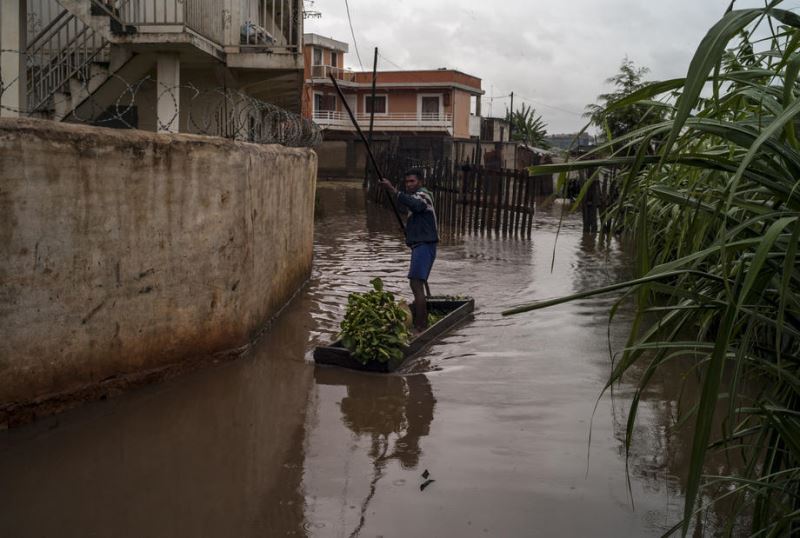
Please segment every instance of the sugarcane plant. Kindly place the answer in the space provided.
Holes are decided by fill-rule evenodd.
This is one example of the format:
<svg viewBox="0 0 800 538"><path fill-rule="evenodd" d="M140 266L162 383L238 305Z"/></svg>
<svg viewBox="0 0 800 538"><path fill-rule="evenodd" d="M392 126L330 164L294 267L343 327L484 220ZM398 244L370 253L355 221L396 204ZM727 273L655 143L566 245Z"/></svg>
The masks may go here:
<svg viewBox="0 0 800 538"><path fill-rule="evenodd" d="M621 292L611 317L626 300L636 305L627 346L616 359L604 392L627 375L640 372L627 420L626 449L630 449L639 401L657 373L676 360L688 360L701 385L700 396L686 407L679 423L693 428L683 518L668 532L686 535L694 522L715 505L729 515L715 532L728 535L740 534L742 524L757 536L781 536L800 532L800 271L797 254L800 237L800 145L796 122L800 109L800 18L780 0L773 0L758 9L728 9L702 40L689 66L686 77L650 84L607 106L610 112L631 105L653 107L664 120L632 129L572 163L534 167L532 173L564 172L583 168L612 167L618 170L619 197L604 217L608 228L631 236L635 250L635 275L633 280L567 297L525 304L504 312L510 315L600 293ZM721 453L737 463L722 470L707 465L711 454Z"/></svg>

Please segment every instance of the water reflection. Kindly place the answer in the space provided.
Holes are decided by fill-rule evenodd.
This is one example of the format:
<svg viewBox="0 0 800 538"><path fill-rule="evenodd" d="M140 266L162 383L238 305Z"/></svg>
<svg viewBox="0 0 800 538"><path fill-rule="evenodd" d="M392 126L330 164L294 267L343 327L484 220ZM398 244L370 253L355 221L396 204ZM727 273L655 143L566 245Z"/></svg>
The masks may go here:
<svg viewBox="0 0 800 538"><path fill-rule="evenodd" d="M314 371L317 385L346 386L346 394L340 402L343 423L357 436L368 436L371 440L369 455L375 464L382 464L395 458L404 469L414 469L418 466L421 452L420 439L428 435L433 418L436 401L428 377L419 374L406 376L354 374L335 368L319 367Z"/></svg>
<svg viewBox="0 0 800 538"><path fill-rule="evenodd" d="M302 358L308 341L309 311L300 302L287 310L247 357L122 395L105 402L98 402L16 429L0 432L0 535L17 538L34 537L253 536L305 535L302 483L307 402L314 374Z"/></svg>

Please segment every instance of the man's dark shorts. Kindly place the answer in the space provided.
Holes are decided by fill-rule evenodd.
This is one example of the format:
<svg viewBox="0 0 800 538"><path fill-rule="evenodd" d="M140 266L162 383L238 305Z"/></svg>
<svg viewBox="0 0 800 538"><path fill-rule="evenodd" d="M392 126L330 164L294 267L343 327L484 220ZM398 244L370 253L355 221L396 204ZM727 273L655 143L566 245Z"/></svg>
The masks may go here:
<svg viewBox="0 0 800 538"><path fill-rule="evenodd" d="M433 242L429 243L417 243L412 247L411 260L408 279L417 279L427 281L436 256L436 243Z"/></svg>

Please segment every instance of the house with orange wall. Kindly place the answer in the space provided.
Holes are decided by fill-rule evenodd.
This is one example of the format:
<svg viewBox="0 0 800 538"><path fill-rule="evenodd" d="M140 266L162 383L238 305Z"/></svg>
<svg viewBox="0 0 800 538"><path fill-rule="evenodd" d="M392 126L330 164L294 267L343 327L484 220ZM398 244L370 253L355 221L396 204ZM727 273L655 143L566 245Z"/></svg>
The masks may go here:
<svg viewBox="0 0 800 538"><path fill-rule="evenodd" d="M377 145L390 143L418 159L453 158L455 143L480 137L480 98L483 93L480 78L453 69L378 71L376 78L376 95L372 99L372 71L356 71L345 68L345 55L350 51L347 43L314 34L304 34L305 80L302 99L303 114L323 128L324 141L319 151L321 173L355 175L363 166L365 155L349 116L330 79L330 75L334 76L361 128L366 133L369 128L371 114L374 108L373 138Z"/></svg>

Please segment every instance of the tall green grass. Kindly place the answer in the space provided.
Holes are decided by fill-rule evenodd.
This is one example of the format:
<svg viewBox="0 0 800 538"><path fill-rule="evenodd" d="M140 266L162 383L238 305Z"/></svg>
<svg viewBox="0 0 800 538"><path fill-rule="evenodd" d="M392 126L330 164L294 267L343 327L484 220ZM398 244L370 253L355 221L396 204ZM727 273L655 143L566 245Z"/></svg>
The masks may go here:
<svg viewBox="0 0 800 538"><path fill-rule="evenodd" d="M678 357L693 357L702 388L698 401L688 410L686 419L694 431L686 483L684 518L672 531L688 534L692 520L712 503L725 501L726 510L734 510L723 533L734 534L734 521L747 520L754 536L781 536L800 531L800 269L797 262L800 237L800 152L797 121L800 110L800 17L775 0L758 9L729 9L701 41L684 78L649 85L608 108L645 104L666 111L666 121L641 127L611 141L577 162L533 168L532 173L561 172L583 167L612 166L619 170L619 198L604 217L610 228L634 236L637 279L570 297L525 304L504 313L512 315L588 295L625 290L619 302L632 299L637 307L629 340L608 381L608 389L638 362L645 362L627 422L627 443L629 448L640 396L661 367ZM712 451L724 451L739 463L736 472L719 476L703 471Z"/></svg>

